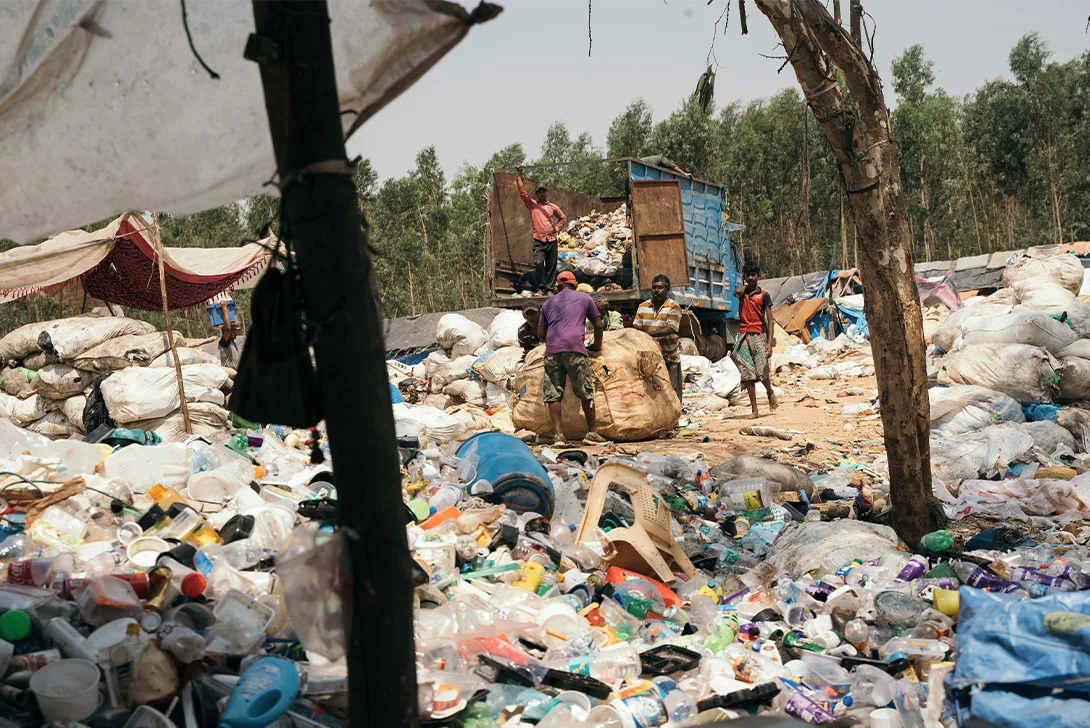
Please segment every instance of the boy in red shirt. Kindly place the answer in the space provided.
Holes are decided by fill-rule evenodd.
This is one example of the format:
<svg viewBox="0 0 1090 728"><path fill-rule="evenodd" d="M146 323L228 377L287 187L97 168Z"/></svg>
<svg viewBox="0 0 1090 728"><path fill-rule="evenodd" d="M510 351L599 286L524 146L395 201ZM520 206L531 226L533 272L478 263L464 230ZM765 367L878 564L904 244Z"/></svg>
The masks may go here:
<svg viewBox="0 0 1090 728"><path fill-rule="evenodd" d="M743 269L744 288L734 293L740 300L740 337L734 347L733 358L740 371L742 382L748 392L753 418L759 417L756 393L756 384L758 380L764 385L771 411L778 407L770 380L769 356L774 346L774 322L772 314L772 303L770 295L758 286L760 276L759 267L755 262L747 262Z"/></svg>

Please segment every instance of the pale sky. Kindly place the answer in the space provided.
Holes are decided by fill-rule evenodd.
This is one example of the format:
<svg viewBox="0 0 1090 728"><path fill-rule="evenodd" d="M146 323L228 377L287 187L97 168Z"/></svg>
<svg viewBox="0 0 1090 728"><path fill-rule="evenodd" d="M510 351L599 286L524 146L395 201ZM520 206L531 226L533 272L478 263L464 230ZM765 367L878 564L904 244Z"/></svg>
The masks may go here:
<svg viewBox="0 0 1090 728"><path fill-rule="evenodd" d="M433 143L449 178L462 162L480 164L504 145L521 141L531 159L537 156L547 127L556 120L564 120L573 136L587 129L604 149L609 122L636 96L641 96L652 106L656 122L674 110L691 92L704 67L723 0L597 0L593 0L593 50L588 59L586 0L496 0L505 10L497 19L472 29L466 38L408 91L363 126L348 142L349 154L370 157L381 177L400 176L412 167L418 149ZM924 43L926 56L935 61L936 83L959 97L995 77L1008 76L1007 54L1022 35L1035 30L1047 41L1056 59L1066 60L1090 48L1090 36L1084 34L1090 2L1057 0L867 0L863 5L877 20L875 59L887 85L887 103L895 103L889 77L890 61L912 43ZM790 67L777 74L781 62L759 56L780 54L772 28L753 2L747 3L749 35L740 36L735 0L730 2L729 28L716 36L715 51L719 65L715 87L716 103L767 97L796 83Z"/></svg>

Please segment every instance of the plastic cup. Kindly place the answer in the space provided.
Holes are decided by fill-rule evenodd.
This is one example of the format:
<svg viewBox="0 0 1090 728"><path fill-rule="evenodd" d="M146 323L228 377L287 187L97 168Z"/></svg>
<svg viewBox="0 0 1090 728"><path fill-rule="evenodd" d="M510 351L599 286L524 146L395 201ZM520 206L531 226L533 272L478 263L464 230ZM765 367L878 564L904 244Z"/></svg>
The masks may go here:
<svg viewBox="0 0 1090 728"><path fill-rule="evenodd" d="M79 659L63 659L47 665L30 677L30 688L34 693L45 722L81 721L93 714L99 706L99 688L100 672L97 665L87 660Z"/></svg>
<svg viewBox="0 0 1090 728"><path fill-rule="evenodd" d="M869 715L870 728L902 728L902 722L899 714L896 709L888 708L883 708L872 711Z"/></svg>
<svg viewBox="0 0 1090 728"><path fill-rule="evenodd" d="M934 608L941 613L947 616L953 617L957 615L959 611L959 591L935 588L932 593Z"/></svg>
<svg viewBox="0 0 1090 728"><path fill-rule="evenodd" d="M576 720L585 721L592 708L591 702L588 696L580 692L574 691L562 691L556 696L557 700L570 706L572 715Z"/></svg>
<svg viewBox="0 0 1090 728"><path fill-rule="evenodd" d="M189 480L187 490L189 497L198 501L212 503L220 503L225 499L234 495L246 485L230 473L219 470L213 470L194 474Z"/></svg>

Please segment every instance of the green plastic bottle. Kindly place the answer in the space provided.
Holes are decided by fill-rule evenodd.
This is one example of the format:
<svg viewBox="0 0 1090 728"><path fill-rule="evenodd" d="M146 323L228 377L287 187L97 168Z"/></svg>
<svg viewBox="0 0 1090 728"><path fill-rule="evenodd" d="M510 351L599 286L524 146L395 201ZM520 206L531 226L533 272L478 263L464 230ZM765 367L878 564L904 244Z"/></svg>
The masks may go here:
<svg viewBox="0 0 1090 728"><path fill-rule="evenodd" d="M948 530L940 530L927 534L921 539L920 545L922 549L934 552L944 551L950 549L954 543L954 536L952 532Z"/></svg>

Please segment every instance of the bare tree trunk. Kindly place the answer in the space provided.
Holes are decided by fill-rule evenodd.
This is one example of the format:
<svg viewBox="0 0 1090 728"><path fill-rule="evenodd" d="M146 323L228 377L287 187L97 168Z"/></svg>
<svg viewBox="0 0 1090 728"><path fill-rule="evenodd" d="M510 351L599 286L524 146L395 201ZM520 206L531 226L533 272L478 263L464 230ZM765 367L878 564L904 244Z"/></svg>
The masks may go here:
<svg viewBox="0 0 1090 728"><path fill-rule="evenodd" d="M1050 135L1047 144L1049 178L1051 201L1053 212L1053 221L1056 227L1056 243L1060 245L1063 241L1062 226L1058 193L1054 174L1053 153Z"/></svg>
<svg viewBox="0 0 1090 728"><path fill-rule="evenodd" d="M861 29L862 11L861 0L850 0L850 28L851 38L855 44L856 48L862 50L862 38ZM842 24L836 23L838 27Z"/></svg>
<svg viewBox="0 0 1090 728"><path fill-rule="evenodd" d="M414 283L413 266L410 260L407 265L409 281L410 305L410 315L416 315L417 311L416 312L415 294Z"/></svg>
<svg viewBox="0 0 1090 728"><path fill-rule="evenodd" d="M848 266L847 232L843 189L839 190L840 204L840 245L842 252L842 257L843 263L841 267L845 269L849 267Z"/></svg>
<svg viewBox="0 0 1090 728"><path fill-rule="evenodd" d="M906 204L897 149L890 137L890 120L878 74L856 43L838 25L819 0L755 0L782 41L803 91L843 172L842 181L851 204L860 240L860 268L866 292L865 310L871 333L890 478L894 528L907 543L913 544L934 527L938 510L932 507L929 432L929 407L921 310L914 274ZM858 109L858 117L848 109L835 77L838 68ZM859 0L852 0L853 16Z"/></svg>
<svg viewBox="0 0 1090 728"><path fill-rule="evenodd" d="M838 25L842 25L843 23L841 11L841 0L833 0L833 8L834 22Z"/></svg>
<svg viewBox="0 0 1090 728"><path fill-rule="evenodd" d="M970 184L969 189L970 200L972 208L977 249L977 253L979 256L983 252L982 248L979 224L977 214L977 210L973 193L973 188Z"/></svg>

